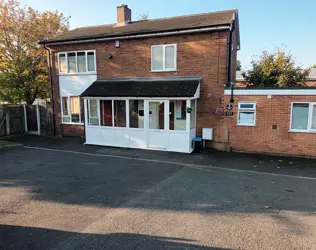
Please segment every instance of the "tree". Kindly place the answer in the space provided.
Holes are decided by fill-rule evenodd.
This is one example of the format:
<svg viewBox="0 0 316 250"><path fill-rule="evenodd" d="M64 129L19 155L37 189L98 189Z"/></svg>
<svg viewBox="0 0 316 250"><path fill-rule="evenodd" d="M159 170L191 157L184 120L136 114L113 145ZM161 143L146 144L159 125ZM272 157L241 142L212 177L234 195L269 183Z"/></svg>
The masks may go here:
<svg viewBox="0 0 316 250"><path fill-rule="evenodd" d="M312 68L316 68L316 64L314 64L310 67Z"/></svg>
<svg viewBox="0 0 316 250"><path fill-rule="evenodd" d="M237 60L236 66L236 70L239 71L243 70L242 69L242 66L240 60Z"/></svg>
<svg viewBox="0 0 316 250"><path fill-rule="evenodd" d="M243 76L248 84L247 88L248 87L255 87L259 86L266 87L291 87L305 84L308 75L310 70L295 66L295 61L292 55L288 53L281 49L277 49L272 53L264 51L257 61L252 61L252 70L248 71L248 73L243 73Z"/></svg>
<svg viewBox="0 0 316 250"><path fill-rule="evenodd" d="M36 98L47 98L49 95L48 72L47 67L47 51L42 47L38 45L38 41L52 37L67 31L69 27L69 17L66 17L57 11L52 12L48 11L41 12L37 11L30 7L26 6L22 7L17 0L0 0L0 100L7 101L11 103L24 102L28 104L32 104Z"/></svg>
<svg viewBox="0 0 316 250"><path fill-rule="evenodd" d="M140 13L142 14L138 14L138 21L143 21L148 20L149 14L147 13Z"/></svg>

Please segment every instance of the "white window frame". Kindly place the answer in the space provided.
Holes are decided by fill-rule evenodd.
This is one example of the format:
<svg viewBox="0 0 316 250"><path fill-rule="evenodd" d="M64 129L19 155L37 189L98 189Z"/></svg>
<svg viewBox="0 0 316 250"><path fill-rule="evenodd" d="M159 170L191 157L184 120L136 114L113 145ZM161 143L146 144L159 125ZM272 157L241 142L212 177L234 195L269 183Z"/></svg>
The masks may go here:
<svg viewBox="0 0 316 250"><path fill-rule="evenodd" d="M290 123L290 127L289 131L294 132L307 132L316 133L316 129L312 129L312 116L313 108L314 104L316 107L316 102L292 102L291 105L291 110ZM292 129L292 122L293 108L294 104L309 104L308 117L307 129Z"/></svg>
<svg viewBox="0 0 316 250"><path fill-rule="evenodd" d="M239 102L238 103L238 112L237 121L237 125L242 126L256 126L256 102L246 101L241 101ZM253 112L254 114L254 122L252 123L241 123L239 119L240 116L240 112ZM243 104L252 104L254 105L253 108L243 108L239 107Z"/></svg>
<svg viewBox="0 0 316 250"><path fill-rule="evenodd" d="M82 125L84 125L84 123L85 117L82 121L81 118L81 100L80 96L71 95L69 96L61 96L60 100L61 108L61 118L62 124ZM71 97L75 97L79 98L79 122L72 122L71 119ZM68 114L70 115L64 115L63 112L63 98L67 98L68 100L68 108L67 106ZM70 122L64 122L63 119L64 117L68 117L70 118ZM82 100L83 102L85 101L83 100Z"/></svg>
<svg viewBox="0 0 316 250"><path fill-rule="evenodd" d="M177 71L177 44L167 44L163 45L152 45L151 48L151 72L164 72L173 71ZM163 64L163 69L161 70L154 70L153 67L153 48L156 47L162 47L163 49L163 58L162 56ZM166 65L165 55L166 47L170 47L173 46L175 51L174 56L174 68L166 68L165 63Z"/></svg>
<svg viewBox="0 0 316 250"><path fill-rule="evenodd" d="M96 99L88 99L88 104L87 108L88 114L88 123L87 125L95 127L96 126L100 126L101 121L100 120L100 100ZM91 116L90 109L90 102L92 101L96 101L97 107L97 116ZM98 123L100 124L97 125L91 124L90 120L91 118L96 119L98 119Z"/></svg>
<svg viewBox="0 0 316 250"><path fill-rule="evenodd" d="M99 102L100 103L100 101L109 100L111 101L112 110L111 111L112 121L112 125L110 126L105 126L101 125L101 120L99 122L100 126L103 127L111 127L121 129L129 128L129 122L127 122L127 118L129 118L129 115L128 117L127 112L129 112L129 103L128 105L129 99L100 99ZM114 114L115 114L114 106L114 102L116 101L125 101L125 113L126 113L125 117L126 121L126 125L125 127L121 127L115 126L115 118L116 118ZM101 114L99 114L100 118L101 119ZM98 112L100 113L100 107ZM88 100L92 100L94 99L90 99ZM100 106L100 104L98 105Z"/></svg>
<svg viewBox="0 0 316 250"><path fill-rule="evenodd" d="M57 53L58 67L58 71L59 75L74 75L80 74L78 75L85 74L91 74L96 73L96 50L86 50L82 51L75 51L59 52ZM78 64L77 53L81 53L79 52L85 52L86 62L86 72L78 72ZM74 73L69 73L68 64L68 53L75 53L76 61L76 72ZM93 52L94 54L94 60L95 70L93 71L88 71L88 54L89 52ZM66 64L66 68L67 72L61 72L60 69L60 61L59 56L61 55L65 55Z"/></svg>

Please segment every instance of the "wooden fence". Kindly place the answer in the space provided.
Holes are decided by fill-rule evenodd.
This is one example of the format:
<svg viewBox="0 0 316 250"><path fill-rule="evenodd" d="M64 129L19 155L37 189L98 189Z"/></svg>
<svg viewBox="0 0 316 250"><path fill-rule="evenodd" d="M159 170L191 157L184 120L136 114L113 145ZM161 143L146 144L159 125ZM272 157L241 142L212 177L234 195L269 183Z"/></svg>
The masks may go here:
<svg viewBox="0 0 316 250"><path fill-rule="evenodd" d="M37 105L0 105L0 136L17 135L27 133L39 135L52 135L52 112L48 108Z"/></svg>

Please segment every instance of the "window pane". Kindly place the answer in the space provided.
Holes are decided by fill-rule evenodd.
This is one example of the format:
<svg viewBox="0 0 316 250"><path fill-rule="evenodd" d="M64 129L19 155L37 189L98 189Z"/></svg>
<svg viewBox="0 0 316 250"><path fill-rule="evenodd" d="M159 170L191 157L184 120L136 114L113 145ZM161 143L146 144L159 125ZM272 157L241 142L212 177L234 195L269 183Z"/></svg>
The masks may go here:
<svg viewBox="0 0 316 250"><path fill-rule="evenodd" d="M312 119L312 123L311 127L312 129L316 129L316 105L313 105Z"/></svg>
<svg viewBox="0 0 316 250"><path fill-rule="evenodd" d="M242 103L241 105L240 103L240 108L245 109L254 109L254 104L252 103Z"/></svg>
<svg viewBox="0 0 316 250"><path fill-rule="evenodd" d="M144 101L142 100L131 100L129 101L130 123L130 128L144 128Z"/></svg>
<svg viewBox="0 0 316 250"><path fill-rule="evenodd" d="M68 72L71 73L76 73L76 56L75 52L71 53L68 53Z"/></svg>
<svg viewBox="0 0 316 250"><path fill-rule="evenodd" d="M80 114L81 118L80 116L81 120L81 123L84 123L85 122L84 115L84 98L80 97Z"/></svg>
<svg viewBox="0 0 316 250"><path fill-rule="evenodd" d="M70 123L70 116L63 116L62 121L65 123Z"/></svg>
<svg viewBox="0 0 316 250"><path fill-rule="evenodd" d="M65 115L69 115L68 106L68 97L62 97L62 113L65 117Z"/></svg>
<svg viewBox="0 0 316 250"><path fill-rule="evenodd" d="M164 129L164 102L149 102L149 128L152 129Z"/></svg>
<svg viewBox="0 0 316 250"><path fill-rule="evenodd" d="M163 46L155 46L153 47L152 48L152 70L163 70Z"/></svg>
<svg viewBox="0 0 316 250"><path fill-rule="evenodd" d="M70 97L71 105L71 122L78 123L79 123L80 109L79 101L79 97L72 97L74 96Z"/></svg>
<svg viewBox="0 0 316 250"><path fill-rule="evenodd" d="M175 67L175 46L168 46L166 47L165 48L165 68L168 69L174 69Z"/></svg>
<svg viewBox="0 0 316 250"><path fill-rule="evenodd" d="M240 111L239 114L239 124L241 124L254 125L255 123L255 113L252 111L247 112L245 111Z"/></svg>
<svg viewBox="0 0 316 250"><path fill-rule="evenodd" d="M87 53L88 67L88 71L95 71L95 56L94 52L89 52Z"/></svg>
<svg viewBox="0 0 316 250"><path fill-rule="evenodd" d="M126 127L126 101L124 100L115 100L114 103L114 126L117 127Z"/></svg>
<svg viewBox="0 0 316 250"><path fill-rule="evenodd" d="M101 100L100 103L100 112L101 122L101 126L113 126L112 121L112 100Z"/></svg>
<svg viewBox="0 0 316 250"><path fill-rule="evenodd" d="M186 101L184 100L180 100L176 101L170 101L169 112L169 129L172 130L186 130Z"/></svg>
<svg viewBox="0 0 316 250"><path fill-rule="evenodd" d="M191 112L190 116L191 114L190 119L190 129L193 129L195 126L195 122L196 116L195 111L196 113L196 106L195 104L196 100L191 100Z"/></svg>
<svg viewBox="0 0 316 250"><path fill-rule="evenodd" d="M89 115L88 120L89 118L89 124L92 125L99 125L99 121L97 111L97 100L90 100L89 103Z"/></svg>
<svg viewBox="0 0 316 250"><path fill-rule="evenodd" d="M67 72L66 67L66 55L64 54L59 54L59 72L65 73Z"/></svg>
<svg viewBox="0 0 316 250"><path fill-rule="evenodd" d="M293 103L292 118L291 129L307 130L308 124L308 118L309 108L309 104L303 104L295 103L294 105Z"/></svg>
<svg viewBox="0 0 316 250"><path fill-rule="evenodd" d="M77 55L78 71L79 72L86 72L86 59L85 52L78 52Z"/></svg>

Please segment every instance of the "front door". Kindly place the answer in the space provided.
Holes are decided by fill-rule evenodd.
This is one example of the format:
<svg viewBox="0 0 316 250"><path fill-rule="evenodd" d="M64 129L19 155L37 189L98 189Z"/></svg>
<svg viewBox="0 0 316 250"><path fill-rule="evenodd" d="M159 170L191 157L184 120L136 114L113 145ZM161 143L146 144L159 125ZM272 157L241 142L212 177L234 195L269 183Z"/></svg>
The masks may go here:
<svg viewBox="0 0 316 250"><path fill-rule="evenodd" d="M166 119L169 118L165 116L166 112L166 101L160 101L157 100L153 101L149 101L147 102L148 106L148 120L148 130L147 143L149 148L166 149L167 147L168 140L167 129L165 126L167 123Z"/></svg>

